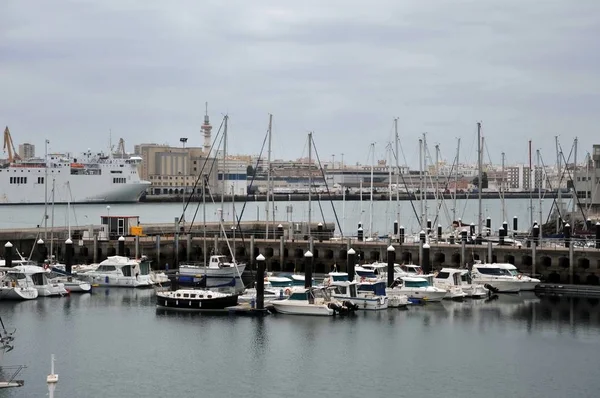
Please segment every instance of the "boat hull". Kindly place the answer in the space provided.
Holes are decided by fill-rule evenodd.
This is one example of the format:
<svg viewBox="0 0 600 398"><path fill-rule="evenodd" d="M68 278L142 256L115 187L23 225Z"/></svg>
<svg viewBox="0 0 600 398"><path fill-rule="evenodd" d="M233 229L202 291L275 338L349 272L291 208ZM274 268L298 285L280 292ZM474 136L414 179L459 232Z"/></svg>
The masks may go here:
<svg viewBox="0 0 600 398"><path fill-rule="evenodd" d="M370 297L350 297L342 295L332 295L333 298L341 301L348 300L357 305L357 309L370 310L382 310L388 308L388 297L384 296Z"/></svg>
<svg viewBox="0 0 600 398"><path fill-rule="evenodd" d="M15 287L8 287L2 286L4 287L0 287L0 300L27 300L36 299L39 295L38 290L34 288L25 288L17 286Z"/></svg>
<svg viewBox="0 0 600 398"><path fill-rule="evenodd" d="M202 299L179 298L169 297L157 292L156 299L157 307L164 308L191 311L208 311L223 310L229 307L236 306L238 303L238 295L229 295L222 297Z"/></svg>
<svg viewBox="0 0 600 398"><path fill-rule="evenodd" d="M239 277L243 272L245 268L245 264L240 264L236 267L212 268L207 267L195 266L183 265L179 267L179 271L180 275L191 276L205 276L211 278L230 278Z"/></svg>
<svg viewBox="0 0 600 398"><path fill-rule="evenodd" d="M272 302L273 307L278 313L292 315L299 315L322 316L334 316L334 310L330 308L325 304L309 304L291 303L286 300L276 302Z"/></svg>
<svg viewBox="0 0 600 398"><path fill-rule="evenodd" d="M483 285L490 285L500 293L517 293L521 290L520 283L515 281L491 280L485 281L487 280L477 280L476 283Z"/></svg>
<svg viewBox="0 0 600 398"><path fill-rule="evenodd" d="M91 274L95 271L87 273L78 274L78 278L79 278L89 283L93 286L106 287L116 287L139 288L148 288L154 285L149 275L141 275L137 277L130 277L96 274Z"/></svg>
<svg viewBox="0 0 600 398"><path fill-rule="evenodd" d="M35 286L38 292L38 296L42 297L63 296L69 293L68 292L62 283L52 283L54 284L40 285Z"/></svg>

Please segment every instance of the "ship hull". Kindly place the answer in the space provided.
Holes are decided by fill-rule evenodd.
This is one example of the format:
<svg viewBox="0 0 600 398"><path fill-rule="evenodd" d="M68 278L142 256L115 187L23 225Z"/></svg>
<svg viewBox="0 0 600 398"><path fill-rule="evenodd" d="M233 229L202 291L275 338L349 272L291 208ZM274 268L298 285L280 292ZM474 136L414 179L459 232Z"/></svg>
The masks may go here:
<svg viewBox="0 0 600 398"><path fill-rule="evenodd" d="M128 203L137 202L149 186L150 182L140 180L135 170L131 167L117 168L113 165L102 170L102 174L96 175L71 175L69 167L63 167L51 168L46 172L45 168L11 167L0 170L0 205L21 204L41 204L54 202L58 204L71 203Z"/></svg>

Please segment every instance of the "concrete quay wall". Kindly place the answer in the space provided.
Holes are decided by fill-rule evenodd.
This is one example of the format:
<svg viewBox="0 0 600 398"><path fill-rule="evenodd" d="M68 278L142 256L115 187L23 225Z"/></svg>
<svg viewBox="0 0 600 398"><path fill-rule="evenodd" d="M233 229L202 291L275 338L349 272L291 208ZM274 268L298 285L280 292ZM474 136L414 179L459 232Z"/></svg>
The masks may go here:
<svg viewBox="0 0 600 398"><path fill-rule="evenodd" d="M304 254L309 249L314 253L315 273L329 272L336 265L338 270L346 270L347 251L351 246L357 253L360 264L386 260L389 242L360 242L355 239L333 240L292 240L282 236L276 239L258 239L253 236L233 239L226 240L218 235L207 237L206 243L202 237L189 235L167 236L126 237L125 247L127 256L146 256L153 261L153 268L172 268L177 262L203 262L205 252L209 255L216 251L228 255L234 251L237 260L250 263L249 270L259 253L266 256L267 270L277 272L303 272ZM510 246L492 246L491 262L507 262L513 264L523 272L539 275L542 280L547 282L598 285L600 276L600 249L573 247L567 248L556 246L531 248ZM489 261L489 249L487 245L436 244L432 242L430 252L431 263L436 270L446 267L458 267L476 260ZM91 240L74 241L74 262L79 263L90 263L102 261L108 256L116 254L118 241L114 240L100 240L96 237ZM421 245L412 243L402 244L394 242L397 263L421 263ZM32 259L42 258L38 247L32 251L33 239L11 241L16 249L26 258L33 252ZM64 243L55 245L55 252L59 261L64 255Z"/></svg>

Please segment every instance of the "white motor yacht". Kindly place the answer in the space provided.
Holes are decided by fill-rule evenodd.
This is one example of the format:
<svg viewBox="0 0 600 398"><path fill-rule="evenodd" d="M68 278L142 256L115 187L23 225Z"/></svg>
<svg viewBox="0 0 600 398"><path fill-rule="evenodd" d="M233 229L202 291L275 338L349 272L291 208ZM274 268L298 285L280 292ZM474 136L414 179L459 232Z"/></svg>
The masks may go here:
<svg viewBox="0 0 600 398"><path fill-rule="evenodd" d="M92 287L90 283L79 279L74 276L65 274L59 273L55 271L51 271L48 275L48 280L53 283L62 283L68 292L73 292L82 293L91 292Z"/></svg>
<svg viewBox="0 0 600 398"><path fill-rule="evenodd" d="M386 286L384 280L376 281L366 281L360 282L352 281L348 281L348 274L343 272L330 273L327 279L325 279L323 284L329 288L332 298L340 300L349 300L358 306L358 309L371 310L379 310L388 308L388 298L385 290Z"/></svg>
<svg viewBox="0 0 600 398"><path fill-rule="evenodd" d="M528 291L535 290L535 287L541 282L539 279L530 277L519 272L517 268L513 264L507 263L496 263L497 266L503 269L508 271L513 277L516 277L518 282L520 282L520 291Z"/></svg>
<svg viewBox="0 0 600 398"><path fill-rule="evenodd" d="M46 297L49 296L63 296L69 293L65 288L64 284L59 282L54 282L48 279L51 270L35 265L19 265L11 268L13 270L7 271L7 275L15 272L24 275L26 284L29 286L33 286L38 292L38 296Z"/></svg>
<svg viewBox="0 0 600 398"><path fill-rule="evenodd" d="M154 283L151 278L150 273L150 266L149 262L136 260L121 256L112 256L104 260L93 270L78 273L77 277L92 284L92 285L114 287L151 287Z"/></svg>
<svg viewBox="0 0 600 398"><path fill-rule="evenodd" d="M511 275L509 271L493 263L491 264L485 264L477 262L473 265L471 276L473 283L479 284L484 286L495 292L512 293L518 293L521 289L521 283L516 276Z"/></svg>
<svg viewBox="0 0 600 398"><path fill-rule="evenodd" d="M460 273L462 288L468 297L475 298L485 298L489 296L490 292L484 285L473 283L470 273L465 269L459 269Z"/></svg>
<svg viewBox="0 0 600 398"><path fill-rule="evenodd" d="M297 288L293 290L291 295L287 299L274 301L271 303L276 311L283 314L300 315L331 316L337 313L341 314L350 312L355 310L353 303L344 303L332 298L326 288L310 287L312 288Z"/></svg>
<svg viewBox="0 0 600 398"><path fill-rule="evenodd" d="M0 300L27 300L36 299L38 296L38 290L34 287L32 282L28 282L24 273L15 271L13 268L4 267L0 267Z"/></svg>
<svg viewBox="0 0 600 398"><path fill-rule="evenodd" d="M189 264L179 264L179 275L195 276L199 275L200 276L224 278L239 278L243 272L246 265L242 263L232 262L228 261L226 256L222 255L210 255L208 266Z"/></svg>
<svg viewBox="0 0 600 398"><path fill-rule="evenodd" d="M399 295L405 295L412 299L422 300L430 302L439 302L446 296L447 292L445 289L441 289L434 286L432 284L427 278L423 277L401 277L397 279L392 287L386 289L386 293L388 296Z"/></svg>
<svg viewBox="0 0 600 398"><path fill-rule="evenodd" d="M444 299L461 300L468 296L464 290L463 290L461 281L460 270L456 269L448 268L444 268L439 272L434 275L434 286L447 290L447 294Z"/></svg>

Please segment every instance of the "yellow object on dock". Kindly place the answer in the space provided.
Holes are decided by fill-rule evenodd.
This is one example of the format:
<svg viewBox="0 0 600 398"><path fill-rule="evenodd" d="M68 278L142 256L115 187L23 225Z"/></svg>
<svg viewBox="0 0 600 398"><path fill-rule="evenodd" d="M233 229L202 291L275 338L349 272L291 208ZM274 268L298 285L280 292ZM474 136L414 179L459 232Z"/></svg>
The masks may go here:
<svg viewBox="0 0 600 398"><path fill-rule="evenodd" d="M131 226L130 229L130 235L137 236L142 236L143 234L143 230L142 226Z"/></svg>

